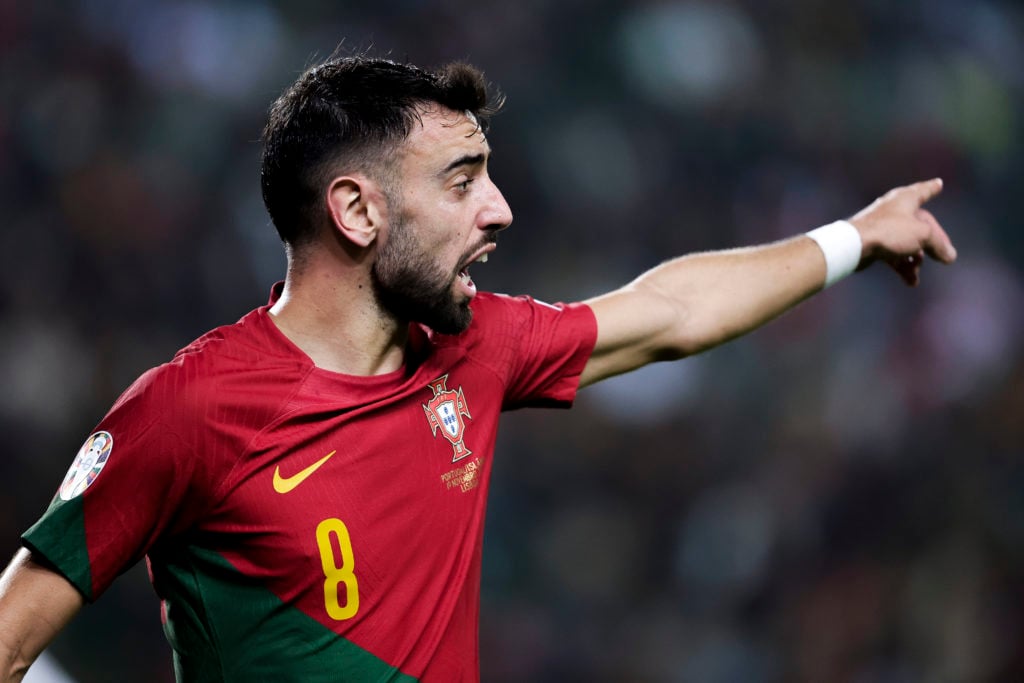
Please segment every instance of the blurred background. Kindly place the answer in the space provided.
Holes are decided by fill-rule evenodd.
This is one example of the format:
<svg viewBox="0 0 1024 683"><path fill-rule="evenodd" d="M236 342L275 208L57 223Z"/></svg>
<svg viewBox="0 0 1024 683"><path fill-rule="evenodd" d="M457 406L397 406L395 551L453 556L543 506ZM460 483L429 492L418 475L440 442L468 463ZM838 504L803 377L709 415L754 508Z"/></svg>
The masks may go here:
<svg viewBox="0 0 1024 683"><path fill-rule="evenodd" d="M583 391L573 411L524 411L507 416L496 457L484 560L481 669L484 681L1024 681L1024 246L1019 217L1024 214L1024 6L1009 0L720 1L530 0L511 2L384 0L367 5L323 1L2 0L0 4L0 239L5 260L0 285L0 427L18 443L0 462L0 542L13 553L19 534L42 513L83 439L129 382L198 335L263 303L285 260L258 193L258 139L270 101L305 68L340 48L429 65L462 58L477 64L508 96L507 110L492 123L493 174L517 215L495 259L473 273L482 288L569 302L607 291L672 255L774 240L851 214L891 186L940 175L947 190L930 206L960 249L953 268L926 264L921 287L911 291L880 266L850 279L748 337L684 362L657 366ZM155 597L140 566L82 614L50 649L61 666L80 682L173 680Z"/></svg>

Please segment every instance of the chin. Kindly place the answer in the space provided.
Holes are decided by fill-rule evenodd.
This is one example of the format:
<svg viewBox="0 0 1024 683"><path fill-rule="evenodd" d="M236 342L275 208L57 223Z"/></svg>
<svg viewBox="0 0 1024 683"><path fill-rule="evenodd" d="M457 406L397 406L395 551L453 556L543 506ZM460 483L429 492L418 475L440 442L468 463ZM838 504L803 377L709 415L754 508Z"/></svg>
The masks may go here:
<svg viewBox="0 0 1024 683"><path fill-rule="evenodd" d="M473 314L469 306L469 300L464 303L458 304L455 311L448 311L443 315L432 316L434 319L430 322L423 322L429 327L437 333L451 335L457 335L467 330L472 322Z"/></svg>

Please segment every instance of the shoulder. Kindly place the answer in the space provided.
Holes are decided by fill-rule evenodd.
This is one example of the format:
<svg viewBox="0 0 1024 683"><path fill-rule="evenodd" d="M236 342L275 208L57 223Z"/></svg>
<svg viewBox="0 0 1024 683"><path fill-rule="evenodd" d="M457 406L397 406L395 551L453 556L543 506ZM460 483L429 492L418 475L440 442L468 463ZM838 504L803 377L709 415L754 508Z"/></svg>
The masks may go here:
<svg viewBox="0 0 1024 683"><path fill-rule="evenodd" d="M486 334L498 331L511 334L516 337L532 333L547 333L554 327L582 325L587 328L593 320L593 313L585 303L550 303L525 295L510 295L484 292L478 295L473 302L474 319L469 331Z"/></svg>
<svg viewBox="0 0 1024 683"><path fill-rule="evenodd" d="M432 344L437 348L458 347L471 357L492 367L505 368L518 365L523 358L547 356L553 346L592 347L596 332L596 321L590 308L584 303L562 303L550 304L525 295L512 296L504 294L479 292L472 302L473 319L468 329L459 335L431 335Z"/></svg>
<svg viewBox="0 0 1024 683"><path fill-rule="evenodd" d="M496 332L501 333L524 334L538 321L559 320L589 313L589 308L583 303L557 303L553 304L525 295L510 295L499 293L481 292L473 300L471 307L473 314L473 320L465 335L469 337L490 335Z"/></svg>
<svg viewBox="0 0 1024 683"><path fill-rule="evenodd" d="M518 295L512 295L501 293L481 292L474 299L471 305L475 315L478 310L488 312L502 312L506 314L521 315L538 307L553 311L560 311L565 309L568 305L563 303L551 304L524 294Z"/></svg>
<svg viewBox="0 0 1024 683"><path fill-rule="evenodd" d="M486 343L494 350L493 345L512 338L516 329L521 329L524 321L530 317L530 308L538 303L528 296L515 296L486 292L478 292L471 302L472 320L468 328L459 334L448 335L436 333L431 330L422 328L430 340L430 345L437 349L458 347L469 350Z"/></svg>
<svg viewBox="0 0 1024 683"><path fill-rule="evenodd" d="M112 410L127 408L161 417L161 421L207 419L219 411L238 409L260 413L273 410L288 393L288 388L302 381L310 369L308 360L296 355L279 339L275 338L262 311L258 309L235 323L213 329L178 351L170 361L146 371L121 395Z"/></svg>

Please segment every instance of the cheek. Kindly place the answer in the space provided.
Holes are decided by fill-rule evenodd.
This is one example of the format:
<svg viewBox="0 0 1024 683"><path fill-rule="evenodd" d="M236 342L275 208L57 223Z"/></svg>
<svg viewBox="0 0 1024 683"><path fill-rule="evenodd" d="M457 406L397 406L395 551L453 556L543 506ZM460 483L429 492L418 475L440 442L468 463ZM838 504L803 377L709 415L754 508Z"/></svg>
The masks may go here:
<svg viewBox="0 0 1024 683"><path fill-rule="evenodd" d="M416 211L414 215L406 215L404 221L407 228L411 228L416 236L416 241L423 252L433 258L437 264L447 270L456 268L468 249L475 218L470 202L442 199L429 204L423 202L420 206L430 206L431 210L427 212Z"/></svg>
<svg viewBox="0 0 1024 683"><path fill-rule="evenodd" d="M429 235L420 241L428 250L443 262L453 264L460 260L468 246L471 230L468 221L462 216L454 215L449 217L441 216L433 225Z"/></svg>

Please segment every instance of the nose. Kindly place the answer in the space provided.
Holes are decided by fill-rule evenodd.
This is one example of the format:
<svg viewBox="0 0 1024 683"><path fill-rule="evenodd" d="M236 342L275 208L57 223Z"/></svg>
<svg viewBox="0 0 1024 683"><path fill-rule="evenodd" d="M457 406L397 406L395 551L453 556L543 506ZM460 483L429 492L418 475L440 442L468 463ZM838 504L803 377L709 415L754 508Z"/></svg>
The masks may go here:
<svg viewBox="0 0 1024 683"><path fill-rule="evenodd" d="M497 232L506 228L512 223L513 218L511 210L503 195L493 181L488 178L489 190L485 206L479 217L482 230Z"/></svg>

